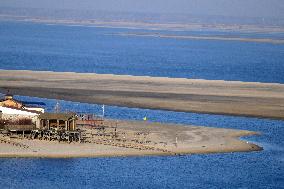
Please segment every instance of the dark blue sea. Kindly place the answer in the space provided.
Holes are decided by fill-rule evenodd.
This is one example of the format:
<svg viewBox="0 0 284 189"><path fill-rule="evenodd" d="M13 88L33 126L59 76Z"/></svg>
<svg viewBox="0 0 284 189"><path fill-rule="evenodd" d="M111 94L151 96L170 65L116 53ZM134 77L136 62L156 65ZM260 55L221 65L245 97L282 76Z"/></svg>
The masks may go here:
<svg viewBox="0 0 284 189"><path fill-rule="evenodd" d="M116 35L120 33L156 33L176 35L193 35L240 36L250 38L265 38L283 39L284 33L248 33L200 31L157 31L126 29L103 28L79 26L52 25L18 22L0 22L0 69L13 69L108 73L116 74L139 75L209 79L284 83L284 45L276 44L229 41L188 40L147 37L129 37ZM243 129L261 132L262 136L254 136L242 138L264 147L264 151L245 153L232 153L159 157L160 156L142 157L95 158L51 159L15 158L0 158L0 188L127 188L284 188L284 121L264 119L238 117L140 109L110 106L105 106L106 117L120 119L142 120L146 115L149 121L171 123L177 123L224 128ZM101 105L73 102L59 101L61 110L65 110L101 114ZM45 102L47 111L52 111L57 101L52 99L44 99L20 96L15 97L20 100Z"/></svg>

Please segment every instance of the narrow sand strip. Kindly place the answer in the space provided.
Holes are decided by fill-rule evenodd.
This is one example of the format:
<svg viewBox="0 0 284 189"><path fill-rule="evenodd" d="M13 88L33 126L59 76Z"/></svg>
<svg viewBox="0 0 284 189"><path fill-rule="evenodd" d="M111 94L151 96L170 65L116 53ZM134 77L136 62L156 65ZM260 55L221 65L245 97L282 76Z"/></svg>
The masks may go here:
<svg viewBox="0 0 284 189"><path fill-rule="evenodd" d="M225 41L231 41L250 42L265 43L280 44L284 44L284 40L280 39L261 38L247 38L243 37L217 36L201 36L183 35L169 35L150 33L144 33L146 34L140 33L120 33L118 34L111 34L114 35L125 36L142 37L146 37L165 38L181 39L186 40L206 40Z"/></svg>
<svg viewBox="0 0 284 189"><path fill-rule="evenodd" d="M245 116L279 119L284 119L284 84L275 84L250 82L228 81L199 80L195 79L170 78L139 76L116 75L104 74L77 73L61 72L34 71L0 70L0 92L5 93L9 90L12 94L67 100L81 102L102 104L141 108L171 110L176 111L191 112Z"/></svg>

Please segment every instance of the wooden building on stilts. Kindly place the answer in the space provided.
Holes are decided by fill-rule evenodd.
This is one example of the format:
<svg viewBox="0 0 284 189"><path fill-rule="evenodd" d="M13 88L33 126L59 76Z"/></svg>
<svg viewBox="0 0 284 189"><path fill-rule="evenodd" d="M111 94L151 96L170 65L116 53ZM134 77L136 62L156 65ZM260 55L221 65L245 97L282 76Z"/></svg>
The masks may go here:
<svg viewBox="0 0 284 189"><path fill-rule="evenodd" d="M39 115L40 127L39 129L48 130L54 129L57 130L73 131L76 130L76 114L74 113L44 113Z"/></svg>

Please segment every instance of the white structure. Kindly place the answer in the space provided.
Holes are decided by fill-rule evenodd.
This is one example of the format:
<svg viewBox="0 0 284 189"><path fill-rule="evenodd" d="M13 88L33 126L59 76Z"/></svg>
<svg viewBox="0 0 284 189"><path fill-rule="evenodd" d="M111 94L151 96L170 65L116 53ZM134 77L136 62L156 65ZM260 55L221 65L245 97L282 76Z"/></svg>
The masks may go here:
<svg viewBox="0 0 284 189"><path fill-rule="evenodd" d="M24 109L19 109L8 107L6 107L0 106L0 110L2 117L0 118L5 119L14 120L26 118L29 119L31 119L33 123L37 124L36 125L40 124L38 122L38 116L40 112L26 110Z"/></svg>
<svg viewBox="0 0 284 189"><path fill-rule="evenodd" d="M9 95L5 95L5 97L2 101L0 98L0 119L16 121L16 120L27 119L31 119L32 123L36 125L36 127L40 126L40 122L38 118L38 116L42 113L44 113L44 108L40 107L32 107L26 106L21 102L14 99L13 100L13 96L8 94Z"/></svg>
<svg viewBox="0 0 284 189"><path fill-rule="evenodd" d="M40 113L44 113L44 108L35 106L35 107L26 106L26 105L19 101L15 100L11 94L7 94L4 99L0 100L0 106L4 107L8 107L14 109L22 110L24 109L28 111L32 111L30 112L36 111Z"/></svg>
<svg viewBox="0 0 284 189"><path fill-rule="evenodd" d="M6 114L12 115L16 115L29 116L36 116L40 113L38 113L28 110L23 109L19 109L8 107L6 107L0 106L0 110L4 116Z"/></svg>

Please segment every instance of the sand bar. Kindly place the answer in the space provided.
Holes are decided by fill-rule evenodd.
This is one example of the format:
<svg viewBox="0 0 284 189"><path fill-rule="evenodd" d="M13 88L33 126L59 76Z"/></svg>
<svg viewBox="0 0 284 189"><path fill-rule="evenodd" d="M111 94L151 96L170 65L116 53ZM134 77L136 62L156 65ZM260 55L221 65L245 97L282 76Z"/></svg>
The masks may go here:
<svg viewBox="0 0 284 189"><path fill-rule="evenodd" d="M83 73L55 72L42 71L0 70L0 92L5 93L9 90L12 94L67 100L79 102L93 103L111 105L140 108L158 109L167 110L189 112L257 117L279 119L284 119L284 84L229 81L219 81L176 78L170 78L139 76L116 75Z"/></svg>
<svg viewBox="0 0 284 189"><path fill-rule="evenodd" d="M185 40L208 40L233 41L250 42L265 43L280 44L284 44L284 40L280 39L261 38L254 38L238 37L220 36L202 36L184 35L167 35L163 34L147 33L121 33L117 34L111 34L114 35L126 36L141 37L146 37L165 38L169 38Z"/></svg>
<svg viewBox="0 0 284 189"><path fill-rule="evenodd" d="M107 144L83 143L70 143L63 142L38 140L18 139L10 139L13 141L29 147L25 148L6 143L0 142L0 157L38 157L59 158L82 157L98 157L121 156L135 156L158 155L175 155L192 154L215 153L238 152L245 152L262 150L262 148L256 145L239 139L242 136L255 135L259 133L249 131L217 128L191 126L145 122L129 121L118 121L118 128L119 132L126 132L128 137L133 133L138 132L148 132L147 139L150 143L140 145L144 146L153 147L153 150L141 150L129 147L121 147L113 145L114 142ZM167 151L159 151L156 149L163 149ZM176 136L177 138L177 146L176 143Z"/></svg>
<svg viewBox="0 0 284 189"><path fill-rule="evenodd" d="M267 26L263 25L261 26L249 24L220 24L214 23L216 24L192 23L173 23L175 22L167 23L168 22L161 23L147 22L141 21L135 20L137 21L117 20L111 20L105 21L107 20L93 19L89 20L83 19L85 20L67 19L59 19L45 18L43 17L39 18L35 18L27 16L23 16L7 14L0 14L0 20L11 21L18 21L40 23L49 24L54 25L52 24L57 24L71 26L101 27L108 28L117 28L136 29L157 30L180 31L206 30L210 29L222 31L227 31L250 32L266 32L268 33L273 32L277 32L281 33L284 29L280 26L271 26L267 25Z"/></svg>

